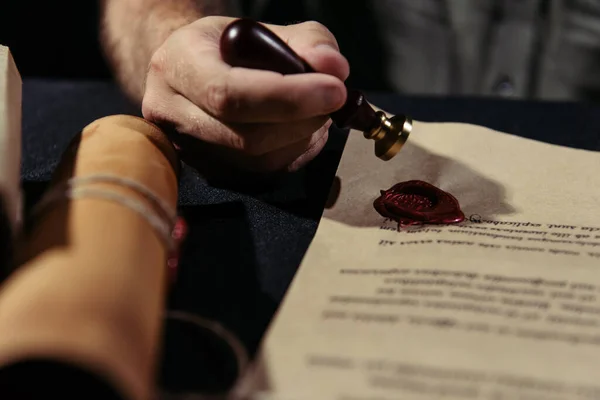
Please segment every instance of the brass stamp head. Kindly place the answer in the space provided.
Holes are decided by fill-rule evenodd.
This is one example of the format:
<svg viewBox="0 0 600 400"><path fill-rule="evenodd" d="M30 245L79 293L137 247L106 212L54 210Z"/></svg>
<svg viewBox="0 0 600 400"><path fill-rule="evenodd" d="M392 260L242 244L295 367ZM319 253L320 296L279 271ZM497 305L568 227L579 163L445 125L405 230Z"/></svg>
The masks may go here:
<svg viewBox="0 0 600 400"><path fill-rule="evenodd" d="M221 57L228 65L248 68L270 70L284 75L317 72L281 39L264 25L249 19L242 18L236 20L229 24L222 34L220 44ZM375 140L375 155L379 158L386 161L394 157L400 150L406 141L412 129L412 120L408 117L399 115L389 118L381 111L376 112L369 104L363 94L358 90L347 88L348 92L345 104L338 110L332 113L331 117L336 126L343 129L349 128L363 132L365 138Z"/></svg>
<svg viewBox="0 0 600 400"><path fill-rule="evenodd" d="M382 160L387 161L394 157L401 149L411 133L413 125L410 117L399 115L388 118L385 113L377 110L376 114L381 122L373 128L364 132L364 138L375 140L375 155Z"/></svg>

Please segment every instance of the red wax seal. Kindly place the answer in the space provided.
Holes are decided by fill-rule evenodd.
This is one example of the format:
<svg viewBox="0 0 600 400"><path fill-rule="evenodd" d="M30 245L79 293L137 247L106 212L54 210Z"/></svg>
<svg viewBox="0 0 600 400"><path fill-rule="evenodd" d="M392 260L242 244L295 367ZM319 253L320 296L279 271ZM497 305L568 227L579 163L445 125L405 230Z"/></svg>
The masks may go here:
<svg viewBox="0 0 600 400"><path fill-rule="evenodd" d="M462 222L465 217L456 198L450 194L426 182L417 180L412 180L399 183L387 190L382 190L380 196L374 202L374 206L378 213L387 218L397 221L400 227L405 226L427 224L449 224Z"/></svg>

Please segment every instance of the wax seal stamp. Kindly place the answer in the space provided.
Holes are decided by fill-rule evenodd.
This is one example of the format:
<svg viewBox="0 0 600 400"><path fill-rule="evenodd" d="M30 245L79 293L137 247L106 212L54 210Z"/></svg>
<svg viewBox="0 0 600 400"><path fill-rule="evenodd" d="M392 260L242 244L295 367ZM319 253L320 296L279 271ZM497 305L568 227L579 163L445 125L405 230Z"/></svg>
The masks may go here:
<svg viewBox="0 0 600 400"><path fill-rule="evenodd" d="M230 66L273 71L285 75L317 72L279 37L262 24L247 18L240 18L232 22L224 29L220 41L220 50L222 58ZM355 89L347 88L347 98L345 104L338 110L332 113L330 117L337 127L344 129L348 128L362 132L365 139L374 140L374 154L382 160L387 161L394 157L403 147L413 129L413 122L410 116L397 114L389 117L382 111L376 111L370 106L363 93Z"/></svg>
<svg viewBox="0 0 600 400"><path fill-rule="evenodd" d="M398 222L398 228L406 226L428 224L450 224L462 222L465 218L458 201L454 196L426 182L418 180L413 180L399 183L387 190L382 190L380 195L374 202L374 207L380 215Z"/></svg>

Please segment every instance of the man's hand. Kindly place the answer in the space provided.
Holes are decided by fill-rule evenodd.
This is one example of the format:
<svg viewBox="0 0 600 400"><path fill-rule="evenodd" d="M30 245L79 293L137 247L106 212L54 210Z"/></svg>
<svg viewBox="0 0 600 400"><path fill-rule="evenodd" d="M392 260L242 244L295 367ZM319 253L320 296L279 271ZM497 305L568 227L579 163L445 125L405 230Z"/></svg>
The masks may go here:
<svg viewBox="0 0 600 400"><path fill-rule="evenodd" d="M346 90L343 82L349 74L348 62L340 53L336 40L326 28L314 21L287 26L265 25L278 35L319 73L283 75L274 72L231 67L221 60L219 47L220 35L233 18L211 16L202 18L178 29L154 52L148 70L141 110L145 118L160 125L175 128L179 133L198 139L211 153L247 170L256 171L296 170L316 156L327 140L330 121L327 115L341 107L346 100ZM195 157L204 157L201 152Z"/></svg>

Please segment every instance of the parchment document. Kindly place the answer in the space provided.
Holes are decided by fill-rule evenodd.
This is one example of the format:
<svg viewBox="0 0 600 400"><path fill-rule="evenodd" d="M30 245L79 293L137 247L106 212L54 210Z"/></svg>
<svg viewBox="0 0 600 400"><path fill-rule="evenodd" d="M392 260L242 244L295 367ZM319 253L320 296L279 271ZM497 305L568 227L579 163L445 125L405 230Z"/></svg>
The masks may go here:
<svg viewBox="0 0 600 400"><path fill-rule="evenodd" d="M373 142L352 131L338 170L340 192L332 208L325 211L314 239L263 344L253 380L255 392L282 399L374 400L403 399L561 400L600 399L600 153L545 144L476 126L450 123L438 124L416 122L405 148L391 161L382 162L373 155ZM412 227L397 230L397 224L380 216L372 206L380 191L403 181L421 179L456 196L467 219L458 225Z"/></svg>

